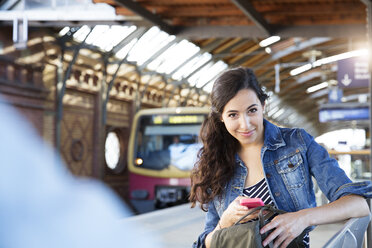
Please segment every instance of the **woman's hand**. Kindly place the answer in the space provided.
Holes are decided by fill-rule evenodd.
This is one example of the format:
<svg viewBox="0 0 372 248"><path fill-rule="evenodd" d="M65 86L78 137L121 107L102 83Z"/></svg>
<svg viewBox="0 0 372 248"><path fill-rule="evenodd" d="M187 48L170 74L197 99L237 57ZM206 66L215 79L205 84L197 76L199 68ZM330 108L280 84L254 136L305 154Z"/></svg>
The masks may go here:
<svg viewBox="0 0 372 248"><path fill-rule="evenodd" d="M215 229L206 236L205 243L206 247L209 248L210 246L212 237L215 231L220 230L218 229L229 227L233 225L242 217L247 214L250 210L248 207L240 205L240 199L248 197L239 196L233 200L229 205L222 215ZM258 216L258 211L255 211L257 212L251 214L242 220L242 222L245 222L251 219L257 218Z"/></svg>
<svg viewBox="0 0 372 248"><path fill-rule="evenodd" d="M239 196L234 200L232 201L228 207L224 212L222 215L219 223L221 228L229 227L233 225L241 218L248 213L250 209L248 207L240 205L240 200L248 197ZM245 222L258 217L258 211L248 216L241 222Z"/></svg>
<svg viewBox="0 0 372 248"><path fill-rule="evenodd" d="M305 218L302 213L298 212L293 212L291 213L287 213L279 215L274 217L272 221L264 226L260 231L261 234L265 233L268 231L273 230L271 234L263 241L263 246L265 246L269 243L274 240L274 248L279 247L284 248L288 246L291 242L293 240L302 233L305 228L309 226Z"/></svg>
<svg viewBox="0 0 372 248"><path fill-rule="evenodd" d="M288 213L276 216L273 220L262 228L261 227L260 233L262 234L270 230L274 230L263 242L264 246L275 239L274 243L274 247L287 247L294 238L301 234L304 229L309 226L333 223L350 218L365 216L369 214L369 209L366 201L363 197L356 195L346 195L333 202L320 206L314 208L304 209L297 212Z"/></svg>

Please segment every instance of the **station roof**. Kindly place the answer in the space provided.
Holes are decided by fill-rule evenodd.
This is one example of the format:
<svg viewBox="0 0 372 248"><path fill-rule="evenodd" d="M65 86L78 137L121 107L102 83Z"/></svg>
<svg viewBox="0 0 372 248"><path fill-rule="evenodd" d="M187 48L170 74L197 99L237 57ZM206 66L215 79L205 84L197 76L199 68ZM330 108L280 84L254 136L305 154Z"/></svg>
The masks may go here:
<svg viewBox="0 0 372 248"><path fill-rule="evenodd" d="M175 93L181 94L182 89L188 89L187 97L192 94L206 97L210 91L213 81L220 72L229 67L245 66L253 69L261 83L271 95L267 114L270 119L284 126L298 126L306 128L315 136L336 129L355 127L367 128L369 123L365 121L320 123L318 112L328 101L329 88L337 85L337 61L344 58L359 56L367 54L366 19L366 4L358 0L335 0L331 1L317 0L186 0L101 0L87 1L83 5L78 1L67 1L59 6L55 1L39 1L25 0L22 7L19 1L0 1L1 18L3 25L11 24L18 12L28 10L28 26L50 28L59 37L70 34L76 43L84 42L102 53L114 53L118 61L122 60L135 65L137 70L158 75L161 79L156 81L153 86L162 89L169 83L181 89ZM369 100L368 87L344 88L343 93L343 104L363 105ZM316 90L311 86L319 86Z"/></svg>

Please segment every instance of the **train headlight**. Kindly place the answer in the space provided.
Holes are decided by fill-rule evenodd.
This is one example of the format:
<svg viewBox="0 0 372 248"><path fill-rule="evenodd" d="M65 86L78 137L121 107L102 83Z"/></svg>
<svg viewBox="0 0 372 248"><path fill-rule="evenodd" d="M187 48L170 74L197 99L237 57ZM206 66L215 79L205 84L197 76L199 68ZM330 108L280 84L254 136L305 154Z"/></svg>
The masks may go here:
<svg viewBox="0 0 372 248"><path fill-rule="evenodd" d="M143 164L143 160L140 158L136 158L135 161L135 165L137 166L141 166Z"/></svg>

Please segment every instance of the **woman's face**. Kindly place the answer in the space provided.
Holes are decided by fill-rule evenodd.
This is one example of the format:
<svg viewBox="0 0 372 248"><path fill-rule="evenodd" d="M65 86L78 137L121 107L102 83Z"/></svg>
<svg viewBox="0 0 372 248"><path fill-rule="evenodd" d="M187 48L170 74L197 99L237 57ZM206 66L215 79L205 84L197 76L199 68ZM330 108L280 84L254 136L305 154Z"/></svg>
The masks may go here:
<svg viewBox="0 0 372 248"><path fill-rule="evenodd" d="M253 90L249 89L243 89L238 92L225 106L222 115L222 119L228 132L234 137L238 140L241 146L245 146L253 144L261 144L263 141L264 132L263 119L263 115L264 107L261 103L256 94Z"/></svg>

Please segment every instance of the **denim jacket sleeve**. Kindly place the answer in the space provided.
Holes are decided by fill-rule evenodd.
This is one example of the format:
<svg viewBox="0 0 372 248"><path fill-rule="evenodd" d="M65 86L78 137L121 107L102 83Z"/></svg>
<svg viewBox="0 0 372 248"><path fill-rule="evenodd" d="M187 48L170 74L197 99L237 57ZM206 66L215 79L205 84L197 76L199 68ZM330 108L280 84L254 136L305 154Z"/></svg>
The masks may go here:
<svg viewBox="0 0 372 248"><path fill-rule="evenodd" d="M207 235L215 229L219 220L219 216L214 205L214 203L212 200L208 205L208 211L205 218L205 227L203 233L200 234L197 241L194 242L193 247L194 248L205 248L205 239Z"/></svg>
<svg viewBox="0 0 372 248"><path fill-rule="evenodd" d="M327 150L316 142L312 136L302 129L300 131L306 145L307 149L307 157L311 173L315 178L320 188L330 201L334 201L345 195L354 194L360 195L366 198L372 198L372 184L370 181L358 182L352 182L345 173L339 166L337 161L329 156Z"/></svg>

